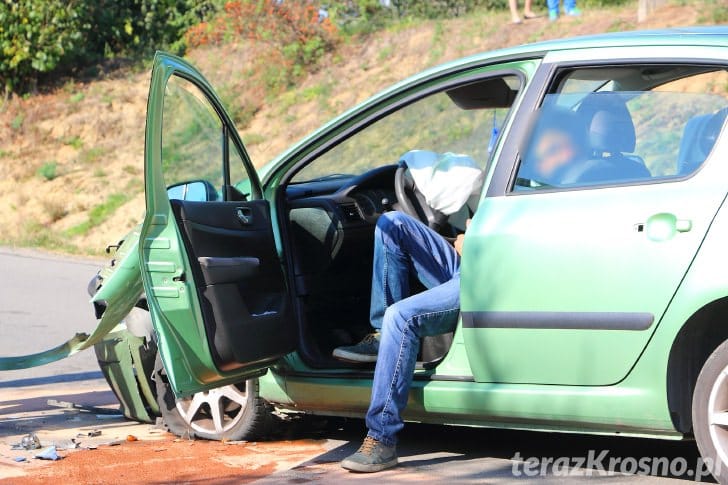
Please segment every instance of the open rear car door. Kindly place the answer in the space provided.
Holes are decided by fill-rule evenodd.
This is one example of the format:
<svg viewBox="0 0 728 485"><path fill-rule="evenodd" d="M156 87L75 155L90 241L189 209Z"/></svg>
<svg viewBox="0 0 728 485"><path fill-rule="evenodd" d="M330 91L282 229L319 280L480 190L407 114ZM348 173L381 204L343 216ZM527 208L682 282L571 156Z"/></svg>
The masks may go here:
<svg viewBox="0 0 728 485"><path fill-rule="evenodd" d="M285 280L273 233L269 203L262 198L260 183L237 132L210 85L192 66L176 56L156 53L147 108L145 158L146 213L139 245L143 282L163 364L170 383L179 396L240 381L264 373L271 364L295 347L295 332Z"/></svg>

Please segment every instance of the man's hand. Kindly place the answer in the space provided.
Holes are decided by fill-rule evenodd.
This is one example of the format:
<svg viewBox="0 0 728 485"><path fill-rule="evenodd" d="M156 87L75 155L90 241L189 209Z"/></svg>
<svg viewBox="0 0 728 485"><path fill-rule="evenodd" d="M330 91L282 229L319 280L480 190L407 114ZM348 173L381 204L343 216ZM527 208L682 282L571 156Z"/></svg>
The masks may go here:
<svg viewBox="0 0 728 485"><path fill-rule="evenodd" d="M459 255L462 255L463 244L464 242L465 233L461 234L459 234L456 238L454 242L454 247L456 251ZM466 220L466 231L470 225L471 219Z"/></svg>

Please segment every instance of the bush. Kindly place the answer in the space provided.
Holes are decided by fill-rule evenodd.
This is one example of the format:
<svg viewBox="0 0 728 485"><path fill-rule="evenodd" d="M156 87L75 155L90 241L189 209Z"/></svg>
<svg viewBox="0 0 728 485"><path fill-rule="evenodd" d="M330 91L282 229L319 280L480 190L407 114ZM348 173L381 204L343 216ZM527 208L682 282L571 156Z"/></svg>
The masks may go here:
<svg viewBox="0 0 728 485"><path fill-rule="evenodd" d="M50 181L56 178L57 174L57 164L54 160L50 162L46 162L38 169L37 173L39 176L47 181Z"/></svg>
<svg viewBox="0 0 728 485"><path fill-rule="evenodd" d="M99 0L92 2L77 0L0 0L0 79L6 93L33 91L40 75L61 70L69 71L109 56L147 54L158 49L168 49L180 54L185 51L184 32L218 10L222 0Z"/></svg>
<svg viewBox="0 0 728 485"><path fill-rule="evenodd" d="M83 32L86 27L83 6L77 1L48 0L42 2L30 0L0 0L0 67L0 79L5 88L6 93L28 86L34 89L39 73L45 73L56 69L61 62L78 54L83 45Z"/></svg>
<svg viewBox="0 0 728 485"><path fill-rule="evenodd" d="M222 43L234 38L247 39L261 46L264 53L259 56L264 64L266 83L271 88L288 86L309 67L314 65L324 54L332 49L338 39L336 27L328 16L322 16L314 3L290 1L278 2L274 0L239 0L226 2L222 12L209 22L203 22L189 29L185 36L186 43L191 46Z"/></svg>
<svg viewBox="0 0 728 485"><path fill-rule="evenodd" d="M128 54L138 52L145 53L163 48L181 54L185 51L184 36L186 30L216 12L221 7L221 0L100 0L89 3L84 15L91 20L90 27L86 35L90 50L94 53L102 55Z"/></svg>

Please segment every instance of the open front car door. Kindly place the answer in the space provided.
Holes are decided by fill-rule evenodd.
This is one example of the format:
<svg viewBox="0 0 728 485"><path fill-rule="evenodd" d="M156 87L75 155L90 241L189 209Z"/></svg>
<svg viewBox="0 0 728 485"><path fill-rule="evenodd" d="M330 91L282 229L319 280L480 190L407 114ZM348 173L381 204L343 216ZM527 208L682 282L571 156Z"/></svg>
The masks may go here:
<svg viewBox="0 0 728 485"><path fill-rule="evenodd" d="M280 357L294 349L294 323L290 315L289 297L273 233L269 203L262 198L260 183L237 132L210 85L192 66L176 56L159 53L155 56L147 110L145 160L146 213L139 246L144 286L162 360L170 383L178 396L237 382L261 374Z"/></svg>

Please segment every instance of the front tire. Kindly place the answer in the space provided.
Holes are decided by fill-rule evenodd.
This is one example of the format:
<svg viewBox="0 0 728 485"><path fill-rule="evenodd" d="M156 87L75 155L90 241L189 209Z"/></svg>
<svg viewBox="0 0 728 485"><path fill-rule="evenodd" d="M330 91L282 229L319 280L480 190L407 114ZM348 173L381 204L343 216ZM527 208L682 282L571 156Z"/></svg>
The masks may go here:
<svg viewBox="0 0 728 485"><path fill-rule="evenodd" d="M719 482L724 484L728 484L728 340L717 347L705 363L698 377L693 397L692 410L693 430L698 447L708 469Z"/></svg>
<svg viewBox="0 0 728 485"><path fill-rule="evenodd" d="M201 391L189 397L180 399L176 398L164 372L160 358L158 354L154 372L157 394L157 399L164 424L170 432L181 437L198 438L220 441L224 440L235 441L242 440L255 441L267 435L271 419L271 406L258 396L258 379L250 379L241 384L224 386L207 391Z"/></svg>

